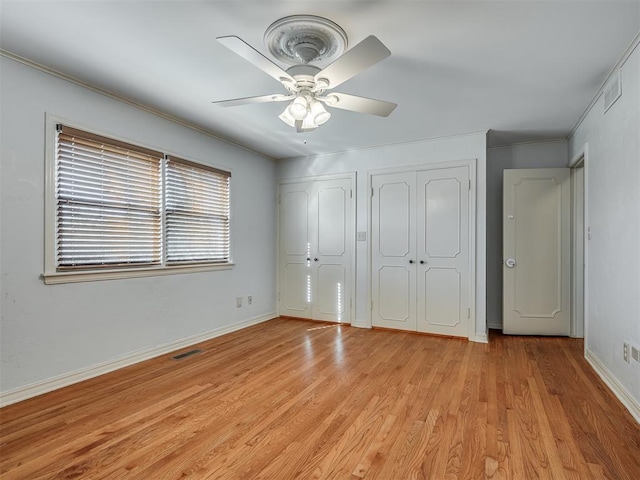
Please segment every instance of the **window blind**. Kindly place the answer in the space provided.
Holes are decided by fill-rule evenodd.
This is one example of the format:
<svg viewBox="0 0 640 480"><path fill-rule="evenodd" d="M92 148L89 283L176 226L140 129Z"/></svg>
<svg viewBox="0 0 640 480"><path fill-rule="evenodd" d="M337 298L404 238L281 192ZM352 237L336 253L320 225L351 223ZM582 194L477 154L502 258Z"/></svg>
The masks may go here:
<svg viewBox="0 0 640 480"><path fill-rule="evenodd" d="M166 257L168 264L208 262L228 262L230 258L229 213L229 193L230 173L169 156L166 163L165 200Z"/></svg>
<svg viewBox="0 0 640 480"><path fill-rule="evenodd" d="M162 260L162 228L161 207L162 195L161 172L162 153L157 152L59 125L56 149L56 195L57 205L56 238L56 269L61 270L88 268L130 266L142 264L160 264Z"/></svg>

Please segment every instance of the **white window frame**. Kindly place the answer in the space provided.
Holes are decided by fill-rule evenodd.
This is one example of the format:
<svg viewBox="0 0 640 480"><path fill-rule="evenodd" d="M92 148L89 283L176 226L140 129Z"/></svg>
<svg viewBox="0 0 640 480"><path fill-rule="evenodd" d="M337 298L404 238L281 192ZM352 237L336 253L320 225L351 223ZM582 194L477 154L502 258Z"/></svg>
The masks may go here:
<svg viewBox="0 0 640 480"><path fill-rule="evenodd" d="M45 124L46 129L45 138L45 191L44 272L42 276L45 284L55 284L143 277L202 272L233 269L234 265L231 257L228 262L167 265L164 256L160 265L149 265L129 267L90 269L63 271L58 271L56 265L56 220L57 210L56 187L56 125L62 124L97 135L155 150L165 150L142 145L138 142L121 138L112 134L98 131L74 124L65 119L47 113ZM193 161L181 155L174 156L211 168L211 166L203 162ZM230 169L220 168L220 170L230 171ZM164 180L164 163L162 176ZM171 152L166 153L173 156Z"/></svg>

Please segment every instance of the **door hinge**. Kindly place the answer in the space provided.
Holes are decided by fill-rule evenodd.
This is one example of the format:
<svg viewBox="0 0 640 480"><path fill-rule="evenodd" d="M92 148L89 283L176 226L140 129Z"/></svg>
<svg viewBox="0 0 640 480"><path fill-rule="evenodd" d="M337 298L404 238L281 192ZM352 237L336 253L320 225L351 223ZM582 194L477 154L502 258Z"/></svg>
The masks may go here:
<svg viewBox="0 0 640 480"><path fill-rule="evenodd" d="M371 304L371 309L372 311L374 307L374 303L372 299Z"/></svg>
<svg viewBox="0 0 640 480"><path fill-rule="evenodd" d="M278 292L277 295L277 300L280 301L280 292Z"/></svg>
<svg viewBox="0 0 640 480"><path fill-rule="evenodd" d="M467 308L467 319L470 319L470 308Z"/></svg>
<svg viewBox="0 0 640 480"><path fill-rule="evenodd" d="M280 204L281 200L281 198L279 194L277 197L277 203Z"/></svg>
<svg viewBox="0 0 640 480"><path fill-rule="evenodd" d="M468 183L468 189L471 190L471 181L469 178Z"/></svg>
<svg viewBox="0 0 640 480"><path fill-rule="evenodd" d="M374 195L374 189L372 186L371 191L371 197L375 196Z"/></svg>
<svg viewBox="0 0 640 480"><path fill-rule="evenodd" d="M353 190L350 190L350 198L353 198Z"/></svg>

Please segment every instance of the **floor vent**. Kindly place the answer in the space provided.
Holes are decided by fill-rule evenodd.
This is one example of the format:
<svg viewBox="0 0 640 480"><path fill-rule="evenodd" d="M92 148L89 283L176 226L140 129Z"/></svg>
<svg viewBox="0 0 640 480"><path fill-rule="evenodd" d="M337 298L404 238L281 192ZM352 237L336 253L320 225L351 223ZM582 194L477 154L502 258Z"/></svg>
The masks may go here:
<svg viewBox="0 0 640 480"><path fill-rule="evenodd" d="M200 349L195 349L173 356L172 359L177 360L181 360L185 358L202 352L202 350Z"/></svg>

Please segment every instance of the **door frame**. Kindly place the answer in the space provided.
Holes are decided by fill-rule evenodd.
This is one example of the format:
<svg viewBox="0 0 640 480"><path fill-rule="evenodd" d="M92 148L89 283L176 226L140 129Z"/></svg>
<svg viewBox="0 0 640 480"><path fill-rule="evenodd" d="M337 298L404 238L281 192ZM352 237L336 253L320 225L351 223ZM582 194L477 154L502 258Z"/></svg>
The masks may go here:
<svg viewBox="0 0 640 480"><path fill-rule="evenodd" d="M343 324L352 324L355 318L356 292L356 251L355 247L356 229L356 183L357 175L354 171L337 174L332 174L302 177L284 178L278 179L278 184L275 201L277 218L276 229L276 311L280 316L280 270L279 266L280 238L280 195L281 185L329 180L341 180L346 179L350 181L351 218L347 218L347 245L350 255L350 278L348 279L351 290L351 295L349 309L349 322L339 322Z"/></svg>
<svg viewBox="0 0 640 480"><path fill-rule="evenodd" d="M588 218L588 146L586 142L581 149L568 161L568 166L571 170L571 183L572 187L571 216L572 227L571 240L572 255L571 288L571 298L572 310L570 332L570 337L585 338L584 346L586 350L588 326L588 248L590 231ZM577 169L582 169L582 194L579 199L575 187L575 183L579 178L576 174ZM581 261L584 266L582 273L583 280L581 284L576 282L579 277L578 269ZM578 243L582 240L583 245L582 252L582 259L578 258ZM581 297L582 317L577 319L578 303ZM581 226L576 216L581 207L583 216ZM582 201L582 206L577 202Z"/></svg>
<svg viewBox="0 0 640 480"><path fill-rule="evenodd" d="M367 171L367 235L368 239L367 246L367 318L368 324L364 328L372 328L372 304L373 300L372 283L372 244L371 240L372 230L372 194L373 190L372 181L373 176L380 175L461 167L468 167L470 183L469 198L469 304L468 334L467 338L472 341L476 341L476 321L477 315L476 308L476 252L477 244L476 219L477 213L476 209L477 185L477 158L447 161L371 170Z"/></svg>

